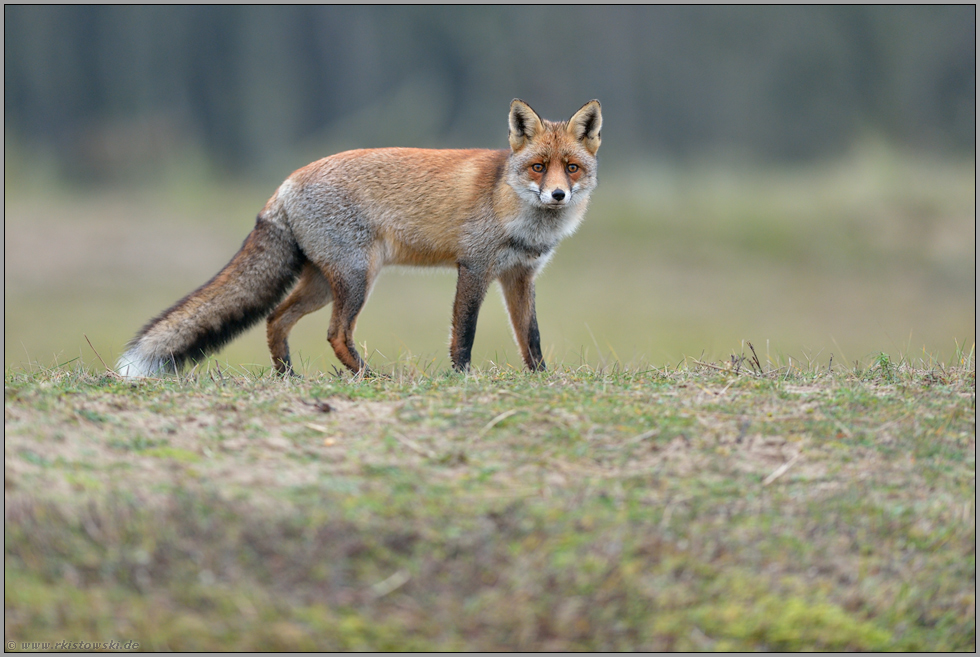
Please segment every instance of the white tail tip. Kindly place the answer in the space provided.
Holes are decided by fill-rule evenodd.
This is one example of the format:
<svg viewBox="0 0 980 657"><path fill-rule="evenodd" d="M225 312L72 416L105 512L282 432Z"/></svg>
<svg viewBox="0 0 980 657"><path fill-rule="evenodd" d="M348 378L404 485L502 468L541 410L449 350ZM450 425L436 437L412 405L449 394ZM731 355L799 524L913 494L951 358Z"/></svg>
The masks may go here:
<svg viewBox="0 0 980 657"><path fill-rule="evenodd" d="M134 347L123 354L119 359L116 365L116 370L122 377L130 379L136 379L148 377L158 373L164 368L164 363L161 359L144 356L138 353L138 349Z"/></svg>

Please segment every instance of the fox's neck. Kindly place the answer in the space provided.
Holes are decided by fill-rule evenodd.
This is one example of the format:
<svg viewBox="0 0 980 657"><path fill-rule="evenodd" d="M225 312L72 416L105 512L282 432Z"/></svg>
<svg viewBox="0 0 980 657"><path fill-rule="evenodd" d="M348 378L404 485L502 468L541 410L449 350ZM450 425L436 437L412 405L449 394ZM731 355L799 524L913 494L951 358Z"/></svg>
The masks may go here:
<svg viewBox="0 0 980 657"><path fill-rule="evenodd" d="M521 210L505 223L505 230L510 237L520 242L546 251L554 248L561 240L570 235L577 229L585 215L587 198L573 205L555 209L537 206L521 199Z"/></svg>

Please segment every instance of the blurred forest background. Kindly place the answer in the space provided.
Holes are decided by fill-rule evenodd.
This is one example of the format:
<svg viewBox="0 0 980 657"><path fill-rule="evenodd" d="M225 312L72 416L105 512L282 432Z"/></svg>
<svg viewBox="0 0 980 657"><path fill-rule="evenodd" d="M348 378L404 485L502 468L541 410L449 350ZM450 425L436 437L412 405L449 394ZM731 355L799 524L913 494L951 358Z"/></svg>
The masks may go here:
<svg viewBox="0 0 980 657"><path fill-rule="evenodd" d="M5 366L30 367L72 360L98 364L81 336L87 335L106 360L114 359L141 324L214 274L232 256L268 196L291 171L313 160L347 148L387 146L504 148L508 102L520 96L546 118L565 119L590 98L601 99L604 118L599 187L581 233L567 240L540 280L538 294L543 341L551 361L672 365L686 356L724 359L746 340L769 347L770 358L852 362L878 352L945 359L975 340L976 9L961 7L165 7L5 6ZM386 275L379 281L355 334L376 365L407 357L445 368L453 276ZM520 364L501 305L492 293L481 315L473 361ZM328 369L336 362L325 340L328 310L301 321L291 345L309 369ZM222 352L222 362L268 364L262 328Z"/></svg>

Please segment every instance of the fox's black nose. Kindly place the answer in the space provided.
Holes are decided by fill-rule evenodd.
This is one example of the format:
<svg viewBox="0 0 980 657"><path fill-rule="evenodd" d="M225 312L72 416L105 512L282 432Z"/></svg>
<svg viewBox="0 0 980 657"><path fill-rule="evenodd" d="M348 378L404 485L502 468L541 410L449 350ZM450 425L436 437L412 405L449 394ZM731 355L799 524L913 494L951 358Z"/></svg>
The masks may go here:
<svg viewBox="0 0 980 657"><path fill-rule="evenodd" d="M561 189L557 189L552 192L552 197L557 201L562 201L565 197L565 192Z"/></svg>

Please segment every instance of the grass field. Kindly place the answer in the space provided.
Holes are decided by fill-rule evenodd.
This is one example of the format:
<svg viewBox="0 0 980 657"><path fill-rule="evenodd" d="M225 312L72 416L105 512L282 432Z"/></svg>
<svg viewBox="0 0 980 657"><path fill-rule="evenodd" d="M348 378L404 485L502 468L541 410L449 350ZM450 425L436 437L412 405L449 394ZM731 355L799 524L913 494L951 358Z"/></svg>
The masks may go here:
<svg viewBox="0 0 980 657"><path fill-rule="evenodd" d="M73 366L5 372L5 640L18 651L28 642L133 640L149 650L429 650L758 650L975 650L975 505L976 369L972 347L944 363L897 361L883 353L863 363L764 363L749 348L713 363L688 362L672 368L561 367L539 376L497 367L458 376L413 361L388 365L385 376L361 381L322 374L292 381L211 366L178 378L133 384Z"/></svg>

